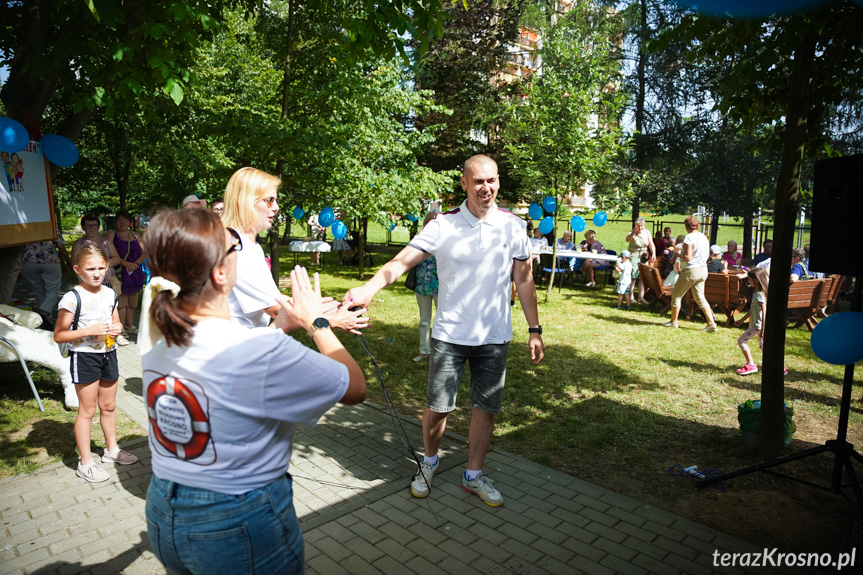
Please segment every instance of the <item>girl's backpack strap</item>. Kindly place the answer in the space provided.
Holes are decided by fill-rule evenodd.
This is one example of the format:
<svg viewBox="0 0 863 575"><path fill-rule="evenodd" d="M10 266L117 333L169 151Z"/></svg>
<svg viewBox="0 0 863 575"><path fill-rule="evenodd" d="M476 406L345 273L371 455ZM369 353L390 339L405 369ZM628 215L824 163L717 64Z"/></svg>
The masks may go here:
<svg viewBox="0 0 863 575"><path fill-rule="evenodd" d="M80 316L81 306L81 299L78 293L77 289L73 288L72 291L74 293L76 300L76 310L71 329L73 330L77 330Z"/></svg>

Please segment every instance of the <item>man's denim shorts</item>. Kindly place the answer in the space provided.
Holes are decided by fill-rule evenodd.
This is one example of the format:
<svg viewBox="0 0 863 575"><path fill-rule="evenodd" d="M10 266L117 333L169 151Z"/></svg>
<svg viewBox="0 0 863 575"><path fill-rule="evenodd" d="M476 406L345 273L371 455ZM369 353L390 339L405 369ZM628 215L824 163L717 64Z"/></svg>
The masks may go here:
<svg viewBox="0 0 863 575"><path fill-rule="evenodd" d="M456 406L456 397L466 361L470 364L470 407L485 412L495 414L501 412L502 398L505 381L507 359L509 343L468 346L448 343L436 339L432 339L427 399L428 409L440 413L452 412Z"/></svg>

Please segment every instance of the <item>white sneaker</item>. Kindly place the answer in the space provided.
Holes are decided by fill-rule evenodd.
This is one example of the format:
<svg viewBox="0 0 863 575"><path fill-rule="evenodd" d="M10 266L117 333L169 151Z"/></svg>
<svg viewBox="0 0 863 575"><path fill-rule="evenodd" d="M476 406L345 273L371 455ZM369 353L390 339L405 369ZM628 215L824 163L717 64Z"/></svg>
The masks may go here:
<svg viewBox="0 0 863 575"><path fill-rule="evenodd" d="M418 470L411 484L411 492L414 497L423 498L429 494L431 482L434 475L438 470L440 462L440 458L438 455L438 460L436 464L432 465L423 460L420 466L422 476Z"/></svg>
<svg viewBox="0 0 863 575"><path fill-rule="evenodd" d="M110 475L103 469L96 464L94 460L86 465L83 465L79 462L76 473L77 476L82 478L89 482L95 483L99 482L103 482L109 479Z"/></svg>
<svg viewBox="0 0 863 575"><path fill-rule="evenodd" d="M585 283L586 287L594 287L596 285L594 281L591 281L586 284Z"/></svg>
<svg viewBox="0 0 863 575"><path fill-rule="evenodd" d="M663 327L678 328L678 323L676 322L670 321L663 324Z"/></svg>
<svg viewBox="0 0 863 575"><path fill-rule="evenodd" d="M462 489L479 496L481 500L490 506L495 507L503 505L504 501L501 494L494 488L491 480L485 477L480 473L475 479L469 480L463 475Z"/></svg>

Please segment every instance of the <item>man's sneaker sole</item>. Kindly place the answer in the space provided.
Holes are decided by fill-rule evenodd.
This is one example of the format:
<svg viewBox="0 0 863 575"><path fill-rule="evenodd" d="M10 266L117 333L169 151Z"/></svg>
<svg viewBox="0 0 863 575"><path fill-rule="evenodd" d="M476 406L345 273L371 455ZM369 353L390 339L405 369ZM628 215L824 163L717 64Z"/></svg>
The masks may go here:
<svg viewBox="0 0 863 575"><path fill-rule="evenodd" d="M497 503L489 501L483 499L479 493L470 489L463 485L462 484L462 489L467 492L476 495L486 504L493 507L498 507L504 504L503 500Z"/></svg>

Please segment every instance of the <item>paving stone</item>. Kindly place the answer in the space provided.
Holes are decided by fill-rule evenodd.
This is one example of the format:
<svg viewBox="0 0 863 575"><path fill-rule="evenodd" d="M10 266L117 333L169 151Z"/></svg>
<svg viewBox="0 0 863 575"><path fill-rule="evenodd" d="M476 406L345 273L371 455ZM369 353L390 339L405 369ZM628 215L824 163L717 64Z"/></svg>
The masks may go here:
<svg viewBox="0 0 863 575"><path fill-rule="evenodd" d="M325 555L336 562L340 562L353 554L351 552L347 547L337 540L331 537L327 536L315 542L315 546Z"/></svg>
<svg viewBox="0 0 863 575"><path fill-rule="evenodd" d="M358 537L353 539L344 545L355 554L361 557L366 561L372 564L385 555L384 551L380 549L375 545L369 543L361 538Z"/></svg>
<svg viewBox="0 0 863 575"><path fill-rule="evenodd" d="M674 553L670 553L663 561L689 575L708 575L713 571L711 569L699 564L696 562L686 558L684 558Z"/></svg>
<svg viewBox="0 0 863 575"><path fill-rule="evenodd" d="M513 556L504 563L504 566L516 573L520 575L548 575L548 572L543 569L536 564L525 560L517 556Z"/></svg>
<svg viewBox="0 0 863 575"><path fill-rule="evenodd" d="M479 575L479 572L456 558L449 556L437 566L448 574L455 575Z"/></svg>
<svg viewBox="0 0 863 575"><path fill-rule="evenodd" d="M592 522L585 527L585 530L619 543L623 541L626 537L626 534L607 526L597 522Z"/></svg>
<svg viewBox="0 0 863 575"><path fill-rule="evenodd" d="M570 559L575 554L558 543L547 539L539 539L530 546L545 555L553 558L563 563L564 563Z"/></svg>
<svg viewBox="0 0 863 575"><path fill-rule="evenodd" d="M387 554L380 559L374 562L373 565L383 573L388 574L394 574L415 573L411 570L406 566L406 563L401 563Z"/></svg>
<svg viewBox="0 0 863 575"><path fill-rule="evenodd" d="M340 565L324 554L322 554L307 562L317 572L328 575L350 575L348 571L340 566Z"/></svg>
<svg viewBox="0 0 863 575"><path fill-rule="evenodd" d="M382 573L378 568L374 567L359 556L352 556L341 562L341 566L353 575L374 575Z"/></svg>
<svg viewBox="0 0 863 575"><path fill-rule="evenodd" d="M388 523L381 526L379 530L387 536L403 545L405 545L417 537L414 533L394 523Z"/></svg>
<svg viewBox="0 0 863 575"><path fill-rule="evenodd" d="M448 554L437 545L432 545L427 541L420 539L416 539L407 545L408 548L418 556L434 564L437 564L445 559Z"/></svg>
<svg viewBox="0 0 863 575"><path fill-rule="evenodd" d="M646 555L660 561L668 554L668 551L636 537L628 537L622 544L625 546L630 548L639 554Z"/></svg>
<svg viewBox="0 0 863 575"><path fill-rule="evenodd" d="M568 562L569 565L583 572L588 573L591 575L613 575L616 573L614 570L604 566L584 556L578 555Z"/></svg>
<svg viewBox="0 0 863 575"><path fill-rule="evenodd" d="M386 537L382 532L363 521L358 521L352 524L348 529L368 543L372 545L376 544L379 541Z"/></svg>
<svg viewBox="0 0 863 575"><path fill-rule="evenodd" d="M387 555L398 561L400 563L405 563L415 556L417 555L404 544L392 539L385 539L376 546Z"/></svg>
<svg viewBox="0 0 863 575"><path fill-rule="evenodd" d="M677 575L681 572L679 569L669 564L644 555L638 555L633 559L633 564L643 568L653 575Z"/></svg>
<svg viewBox="0 0 863 575"><path fill-rule="evenodd" d="M525 545L529 545L539 537L531 531L527 531L520 527L510 524L505 524L500 527L498 531Z"/></svg>
<svg viewBox="0 0 863 575"><path fill-rule="evenodd" d="M357 536L356 533L341 525L340 523L333 521L320 526L320 530L334 540L343 544L353 538Z"/></svg>
<svg viewBox="0 0 863 575"><path fill-rule="evenodd" d="M600 564L611 569L616 573L627 573L627 575L648 575L647 571L633 565L628 561L614 555L608 554L600 562Z"/></svg>

